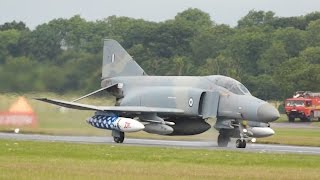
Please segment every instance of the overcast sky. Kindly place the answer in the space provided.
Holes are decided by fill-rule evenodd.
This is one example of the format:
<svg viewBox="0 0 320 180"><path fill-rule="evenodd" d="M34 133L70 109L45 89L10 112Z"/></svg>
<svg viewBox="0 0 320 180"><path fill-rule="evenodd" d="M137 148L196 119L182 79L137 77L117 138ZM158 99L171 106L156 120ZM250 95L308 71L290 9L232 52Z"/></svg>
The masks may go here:
<svg viewBox="0 0 320 180"><path fill-rule="evenodd" d="M232 26L236 25L238 20L247 14L251 9L258 10L271 11L275 12L277 16L299 16L316 11L320 11L320 0L234 0L0 0L0 24L13 21L13 20L25 22L32 29L38 25L49 21L56 18L69 18L77 14L88 20L93 20L102 19L112 15L132 17L133 18L141 18L147 20L158 22L173 18L177 13L190 8L198 8L210 14L212 20L219 24L224 23Z"/></svg>

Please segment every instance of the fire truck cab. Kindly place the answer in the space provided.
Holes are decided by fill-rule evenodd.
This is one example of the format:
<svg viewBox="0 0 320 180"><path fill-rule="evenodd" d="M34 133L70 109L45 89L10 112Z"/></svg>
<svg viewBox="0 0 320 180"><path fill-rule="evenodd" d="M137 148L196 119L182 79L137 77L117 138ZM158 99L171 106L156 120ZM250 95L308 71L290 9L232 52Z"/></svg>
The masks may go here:
<svg viewBox="0 0 320 180"><path fill-rule="evenodd" d="M308 91L297 91L293 97L294 98L289 98L285 100L285 110L288 117L289 122L294 122L295 118L300 118L301 121L311 121L316 118L320 121L320 93L315 93Z"/></svg>

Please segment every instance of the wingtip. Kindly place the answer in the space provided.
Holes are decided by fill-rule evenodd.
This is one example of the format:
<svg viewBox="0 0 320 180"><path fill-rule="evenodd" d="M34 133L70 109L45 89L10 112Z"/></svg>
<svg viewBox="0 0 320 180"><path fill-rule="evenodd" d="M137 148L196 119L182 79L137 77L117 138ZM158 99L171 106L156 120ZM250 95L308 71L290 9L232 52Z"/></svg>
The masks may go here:
<svg viewBox="0 0 320 180"><path fill-rule="evenodd" d="M46 98L41 98L35 97L37 98L32 98L32 99L40 101L44 101L48 99Z"/></svg>

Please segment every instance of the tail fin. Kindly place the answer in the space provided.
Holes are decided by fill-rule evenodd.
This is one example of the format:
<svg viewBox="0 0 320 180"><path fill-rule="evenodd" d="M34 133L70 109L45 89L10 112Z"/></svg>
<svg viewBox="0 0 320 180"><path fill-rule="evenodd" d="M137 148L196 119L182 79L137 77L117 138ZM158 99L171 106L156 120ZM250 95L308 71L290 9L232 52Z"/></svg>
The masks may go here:
<svg viewBox="0 0 320 180"><path fill-rule="evenodd" d="M104 41L103 56L102 79L103 79L120 76L142 76L147 74L144 71L133 59L126 51L117 41L110 39L105 39Z"/></svg>

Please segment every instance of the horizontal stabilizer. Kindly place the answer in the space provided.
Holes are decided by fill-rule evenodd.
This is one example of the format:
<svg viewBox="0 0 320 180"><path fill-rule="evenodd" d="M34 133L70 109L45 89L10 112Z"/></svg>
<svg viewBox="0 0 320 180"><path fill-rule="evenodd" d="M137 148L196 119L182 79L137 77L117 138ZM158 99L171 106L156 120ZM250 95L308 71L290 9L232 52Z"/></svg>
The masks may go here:
<svg viewBox="0 0 320 180"><path fill-rule="evenodd" d="M104 111L114 112L127 113L138 113L142 112L167 113L173 113L177 114L185 112L184 111L180 109L170 108L148 107L142 106L99 106L84 104L73 102L58 100L43 98L34 98L37 100L64 107L73 109L84 110Z"/></svg>

